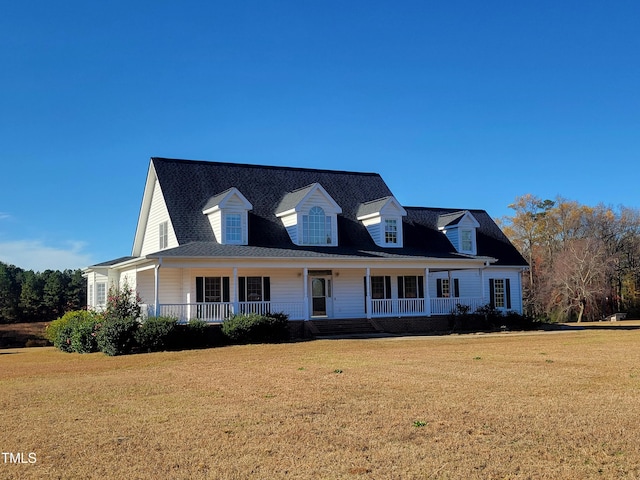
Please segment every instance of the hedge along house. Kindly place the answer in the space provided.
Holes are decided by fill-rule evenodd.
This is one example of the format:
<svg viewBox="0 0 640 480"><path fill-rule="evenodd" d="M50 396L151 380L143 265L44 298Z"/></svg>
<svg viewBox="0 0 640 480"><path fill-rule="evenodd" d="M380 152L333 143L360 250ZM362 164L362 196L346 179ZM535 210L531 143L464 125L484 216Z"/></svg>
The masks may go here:
<svg viewBox="0 0 640 480"><path fill-rule="evenodd" d="M427 317L449 314L458 304L468 306L471 311L488 304L500 310L522 312L521 274L528 264L484 210L463 210L401 206L379 174L152 158L149 169L131 255L85 268L88 285L88 307L99 309L105 304L109 286L127 284L138 292L149 315L174 316L184 321L195 317L217 323L234 312L285 312L291 320L415 318L427 321Z"/></svg>

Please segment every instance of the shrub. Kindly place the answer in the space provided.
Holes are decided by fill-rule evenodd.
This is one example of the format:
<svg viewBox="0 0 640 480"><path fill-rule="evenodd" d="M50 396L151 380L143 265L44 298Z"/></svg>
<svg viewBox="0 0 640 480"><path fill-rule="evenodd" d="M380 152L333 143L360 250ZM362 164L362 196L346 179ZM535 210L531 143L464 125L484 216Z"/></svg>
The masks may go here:
<svg viewBox="0 0 640 480"><path fill-rule="evenodd" d="M97 334L97 341L99 350L110 356L121 355L130 353L136 345L136 332L140 325L136 318L129 317L127 318L113 318L105 319Z"/></svg>
<svg viewBox="0 0 640 480"><path fill-rule="evenodd" d="M108 320L113 319L124 319L129 318L138 319L141 313L140 298L126 282L121 288L116 286L111 286L108 293L107 302L104 314L104 318Z"/></svg>
<svg viewBox="0 0 640 480"><path fill-rule="evenodd" d="M45 331L45 337L56 347L63 351L69 352L76 351L84 352L84 347L80 347L80 350L76 350L73 343L74 335L77 329L83 330L88 329L90 324L92 330L100 318L94 312L82 310L80 311L71 311L66 313L58 319L51 322L47 327ZM76 345L80 346L85 343L81 339L81 333L76 334Z"/></svg>
<svg viewBox="0 0 640 480"><path fill-rule="evenodd" d="M176 334L177 319L170 317L150 317L144 321L135 332L135 337L136 341L142 350L147 351L158 351L167 349L171 346L173 338Z"/></svg>
<svg viewBox="0 0 640 480"><path fill-rule="evenodd" d="M278 313L263 315L253 313L251 314L240 314L234 315L226 319L222 324L222 332L232 343L271 343L284 341L288 339L288 316L283 313Z"/></svg>
<svg viewBox="0 0 640 480"><path fill-rule="evenodd" d="M71 344L72 350L78 353L92 353L98 351L97 337L97 333L99 329L101 320L95 315L90 315L92 316L83 319L74 325L71 335Z"/></svg>

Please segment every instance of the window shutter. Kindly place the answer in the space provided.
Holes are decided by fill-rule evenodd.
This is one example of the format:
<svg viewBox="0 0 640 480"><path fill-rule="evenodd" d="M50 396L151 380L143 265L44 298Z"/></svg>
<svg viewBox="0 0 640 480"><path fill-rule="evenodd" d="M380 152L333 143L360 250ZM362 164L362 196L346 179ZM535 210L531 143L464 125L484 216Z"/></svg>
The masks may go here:
<svg viewBox="0 0 640 480"><path fill-rule="evenodd" d="M196 277L196 303L200 303L204 302L204 277Z"/></svg>
<svg viewBox="0 0 640 480"><path fill-rule="evenodd" d="M424 278L423 276L419 276L417 277L418 289L418 298L424 298Z"/></svg>
<svg viewBox="0 0 640 480"><path fill-rule="evenodd" d="M367 276L363 277L364 295L364 308L365 314L368 313L367 310Z"/></svg>
<svg viewBox="0 0 640 480"><path fill-rule="evenodd" d="M398 290L398 298L402 299L403 297L404 299L404 277L400 276L398 278L397 276Z"/></svg>
<svg viewBox="0 0 640 480"><path fill-rule="evenodd" d="M511 300L510 283L510 279L506 278L508 279L505 279L505 289L506 303L507 309L511 309Z"/></svg>
<svg viewBox="0 0 640 480"><path fill-rule="evenodd" d="M238 281L239 301L241 302L245 302L246 300L246 277L238 277Z"/></svg>
<svg viewBox="0 0 640 480"><path fill-rule="evenodd" d="M266 301L270 301L270 277L263 277L263 300Z"/></svg>
<svg viewBox="0 0 640 480"><path fill-rule="evenodd" d="M454 297L458 298L460 297L459 284L459 280L460 279L456 278L454 280Z"/></svg>
<svg viewBox="0 0 640 480"><path fill-rule="evenodd" d="M389 276L385 276L385 299L391 299L391 277Z"/></svg>
<svg viewBox="0 0 640 480"><path fill-rule="evenodd" d="M495 308L495 294L494 287L495 289L494 283L494 279L489 279L490 291L490 305L492 309Z"/></svg>
<svg viewBox="0 0 640 480"><path fill-rule="evenodd" d="M229 302L230 300L230 284L229 277L222 277L222 298L223 302Z"/></svg>
<svg viewBox="0 0 640 480"><path fill-rule="evenodd" d="M438 298L442 298L443 293L442 292L442 279L438 278L436 284L437 282L437 296Z"/></svg>

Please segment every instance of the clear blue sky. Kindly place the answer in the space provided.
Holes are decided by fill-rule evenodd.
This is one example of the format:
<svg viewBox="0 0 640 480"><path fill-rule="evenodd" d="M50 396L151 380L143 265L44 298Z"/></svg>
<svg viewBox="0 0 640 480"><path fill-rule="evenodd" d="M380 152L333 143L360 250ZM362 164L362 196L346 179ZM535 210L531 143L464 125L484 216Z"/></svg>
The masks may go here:
<svg viewBox="0 0 640 480"><path fill-rule="evenodd" d="M640 3L636 1L336 1L332 0L250 1L107 1L3 1L0 31L0 260L28 270L76 268L130 254L150 156L379 172L403 205L486 209L494 218L510 214L507 205L526 192L550 199L558 195L589 205L601 203L640 208Z"/></svg>

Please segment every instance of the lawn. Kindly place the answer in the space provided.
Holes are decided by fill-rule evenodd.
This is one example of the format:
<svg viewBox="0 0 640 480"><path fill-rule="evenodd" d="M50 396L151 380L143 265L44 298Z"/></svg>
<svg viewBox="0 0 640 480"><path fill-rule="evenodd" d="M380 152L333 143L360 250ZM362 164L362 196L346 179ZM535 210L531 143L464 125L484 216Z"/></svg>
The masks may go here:
<svg viewBox="0 0 640 480"><path fill-rule="evenodd" d="M102 354L66 354L49 347L0 350L0 446L3 452L23 453L25 463L14 464L0 458L0 478L272 479L277 478L465 479L510 478L562 479L589 478L640 478L639 406L640 402L640 330L615 328L521 334L515 333L350 340L326 340L276 345L235 346L204 350L107 357ZM28 453L35 453L36 463L28 463Z"/></svg>

